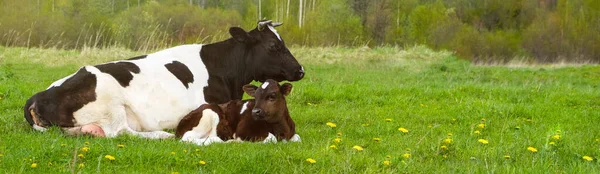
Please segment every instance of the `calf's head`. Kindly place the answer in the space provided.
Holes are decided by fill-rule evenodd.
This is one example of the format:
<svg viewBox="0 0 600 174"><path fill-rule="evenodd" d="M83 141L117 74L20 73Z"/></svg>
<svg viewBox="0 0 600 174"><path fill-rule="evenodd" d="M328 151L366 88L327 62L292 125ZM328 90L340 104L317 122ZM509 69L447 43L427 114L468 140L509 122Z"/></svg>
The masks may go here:
<svg viewBox="0 0 600 174"><path fill-rule="evenodd" d="M238 27L231 27L229 31L234 40L245 45L249 52L249 56L246 56L246 64L250 67L256 67L251 70L255 80L262 82L268 79L273 79L279 82L284 80L291 81L297 81L302 79L305 73L303 67L298 62L288 49L278 33L274 28L283 24L279 23L274 23L270 20L266 21L263 20L258 22L257 28L247 32Z"/></svg>
<svg viewBox="0 0 600 174"><path fill-rule="evenodd" d="M259 87L249 84L244 86L243 89L247 94L255 98L255 104L252 110L252 117L256 120L263 120L269 122L275 122L279 121L284 118L287 107L285 96L289 95L292 89L292 85L289 83L285 83L280 85L274 80L268 79Z"/></svg>

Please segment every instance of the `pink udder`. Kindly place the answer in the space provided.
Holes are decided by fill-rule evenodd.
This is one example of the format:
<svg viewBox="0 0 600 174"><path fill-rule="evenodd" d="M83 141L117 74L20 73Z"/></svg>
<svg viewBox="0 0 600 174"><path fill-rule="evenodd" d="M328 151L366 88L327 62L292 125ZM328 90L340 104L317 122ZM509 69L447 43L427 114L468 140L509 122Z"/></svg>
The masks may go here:
<svg viewBox="0 0 600 174"><path fill-rule="evenodd" d="M89 124L87 125L83 125L81 129L82 133L86 134L90 134L97 137L105 137L105 133L102 128L94 124Z"/></svg>

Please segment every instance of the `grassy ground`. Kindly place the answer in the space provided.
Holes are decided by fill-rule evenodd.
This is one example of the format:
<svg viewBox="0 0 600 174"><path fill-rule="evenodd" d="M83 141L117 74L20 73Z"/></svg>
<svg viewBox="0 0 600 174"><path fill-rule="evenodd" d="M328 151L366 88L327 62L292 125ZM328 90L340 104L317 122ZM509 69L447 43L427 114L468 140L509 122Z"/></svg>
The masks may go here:
<svg viewBox="0 0 600 174"><path fill-rule="evenodd" d="M600 152L600 115L598 111L600 104L600 67L587 65L572 67L531 66L527 67L473 66L446 53L435 52L419 47L403 50L395 48L365 49L323 48L291 48L293 52L306 69L307 75L304 80L293 83L295 88L288 100L290 111L304 142L299 143L259 144L220 144L202 147L171 140L155 141L126 136L111 139L64 136L57 128L45 133L33 131L23 118L22 107L27 98L36 92L45 89L50 83L75 71L80 65L97 63L144 54L120 49L71 51L44 49L0 48L0 172L15 173L99 172L104 173L238 173L449 173L599 173ZM328 121L335 124L334 128L327 126ZM317 163L306 162L309 157ZM404 133L398 129L403 128L409 132ZM115 160L109 160L106 155L112 156Z"/></svg>

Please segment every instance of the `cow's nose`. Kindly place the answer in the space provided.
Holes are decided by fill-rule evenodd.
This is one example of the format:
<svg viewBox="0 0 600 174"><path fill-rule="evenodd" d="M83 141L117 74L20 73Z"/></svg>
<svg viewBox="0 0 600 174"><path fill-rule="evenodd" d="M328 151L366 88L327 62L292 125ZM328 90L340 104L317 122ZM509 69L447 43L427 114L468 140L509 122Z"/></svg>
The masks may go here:
<svg viewBox="0 0 600 174"><path fill-rule="evenodd" d="M253 115L257 116L261 116L263 111L260 109L256 108L252 110Z"/></svg>
<svg viewBox="0 0 600 174"><path fill-rule="evenodd" d="M303 68L301 69L300 70L296 72L296 77L299 79L303 78L305 74L305 72Z"/></svg>

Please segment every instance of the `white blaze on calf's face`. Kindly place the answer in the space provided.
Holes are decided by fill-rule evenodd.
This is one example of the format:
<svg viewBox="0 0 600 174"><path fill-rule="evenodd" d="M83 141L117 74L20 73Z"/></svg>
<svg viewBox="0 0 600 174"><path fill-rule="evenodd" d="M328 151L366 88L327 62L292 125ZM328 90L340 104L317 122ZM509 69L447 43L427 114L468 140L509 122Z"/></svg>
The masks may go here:
<svg viewBox="0 0 600 174"><path fill-rule="evenodd" d="M261 86L262 89L266 89L266 88L269 84L269 82L264 82Z"/></svg>

